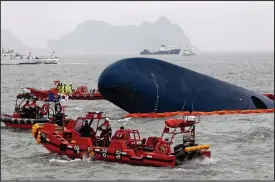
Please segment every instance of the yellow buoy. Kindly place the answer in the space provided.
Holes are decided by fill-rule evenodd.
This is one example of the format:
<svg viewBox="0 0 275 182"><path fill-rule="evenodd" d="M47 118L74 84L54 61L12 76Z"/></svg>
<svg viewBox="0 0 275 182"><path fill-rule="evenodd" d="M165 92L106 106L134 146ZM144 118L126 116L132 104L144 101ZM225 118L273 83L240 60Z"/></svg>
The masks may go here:
<svg viewBox="0 0 275 182"><path fill-rule="evenodd" d="M33 125L33 129L37 129L39 126L40 125L37 124Z"/></svg>
<svg viewBox="0 0 275 182"><path fill-rule="evenodd" d="M206 144L202 145L195 146L189 147L187 147L183 150L186 152L191 152L204 149L209 149L210 147L210 145L209 144Z"/></svg>

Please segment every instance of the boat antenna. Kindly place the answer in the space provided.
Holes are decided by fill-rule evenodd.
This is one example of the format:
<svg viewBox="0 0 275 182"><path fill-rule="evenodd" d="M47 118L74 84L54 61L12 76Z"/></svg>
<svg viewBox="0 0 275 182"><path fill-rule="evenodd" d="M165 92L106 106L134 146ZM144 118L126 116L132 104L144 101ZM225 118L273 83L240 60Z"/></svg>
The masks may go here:
<svg viewBox="0 0 275 182"><path fill-rule="evenodd" d="M181 112L183 112L187 99L186 99L183 105ZM184 120L184 115L183 118Z"/></svg>
<svg viewBox="0 0 275 182"><path fill-rule="evenodd" d="M184 103L181 111L183 111L184 108L187 100L187 98Z"/></svg>

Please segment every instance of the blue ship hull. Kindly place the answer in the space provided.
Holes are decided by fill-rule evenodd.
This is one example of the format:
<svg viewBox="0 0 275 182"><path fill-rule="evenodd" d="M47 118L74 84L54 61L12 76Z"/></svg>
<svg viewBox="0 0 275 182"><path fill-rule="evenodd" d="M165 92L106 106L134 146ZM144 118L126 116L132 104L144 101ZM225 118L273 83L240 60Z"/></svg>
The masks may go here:
<svg viewBox="0 0 275 182"><path fill-rule="evenodd" d="M109 101L121 108L130 113L172 112L177 111L206 111L260 109L274 108L274 101L263 95L235 85L213 78L167 62L156 59L148 58L127 58L116 62L108 66L101 74L98 81L98 87L101 94Z"/></svg>
<svg viewBox="0 0 275 182"><path fill-rule="evenodd" d="M169 51L163 51L151 52L145 49L146 50L141 51L140 54L141 55L164 55L175 54L179 54L181 50L179 49L173 49Z"/></svg>

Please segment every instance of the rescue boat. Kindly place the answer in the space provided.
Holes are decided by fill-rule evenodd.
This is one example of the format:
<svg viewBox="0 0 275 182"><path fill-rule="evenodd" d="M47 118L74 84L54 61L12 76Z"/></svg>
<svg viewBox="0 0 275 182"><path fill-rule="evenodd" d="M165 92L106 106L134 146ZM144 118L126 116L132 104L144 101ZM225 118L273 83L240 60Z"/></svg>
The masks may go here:
<svg viewBox="0 0 275 182"><path fill-rule="evenodd" d="M95 89L89 91L87 87L88 86L80 86L75 89L73 89L73 92L69 94L70 93L59 93L59 91L57 87L60 82L61 81L54 81L54 87L48 90L41 90L34 88L29 88L31 87L22 88L27 92L19 94L18 93L17 97L23 97L27 94L30 93L35 95L39 100L43 100L47 98L49 94L57 94L61 96L61 97L65 97L68 96L68 99L75 100L101 100L105 98L99 93L98 88L97 90Z"/></svg>
<svg viewBox="0 0 275 182"><path fill-rule="evenodd" d="M120 129L116 131L112 138L105 140L107 138L100 138L98 127L101 121L105 119L102 115L102 113L93 112L89 112L86 116L77 118L77 120L70 120L66 127L60 127L54 124L47 123L43 124L37 124L33 126L32 132L38 144L42 144L47 149L51 152L61 155L65 155L72 159L86 157L96 160L125 163L135 165L162 167L172 167L183 164L187 160L198 158L211 157L211 152L208 150L210 146L207 144L202 145L195 143L195 124L198 123L195 116L185 116L184 119L170 119L165 121L165 125L161 137L151 136L150 137L141 139L140 135L138 130L124 129ZM85 119L89 122L89 127L93 128L90 137L82 137L79 131L83 124ZM184 136L181 144L174 145L174 138L180 134ZM164 139L164 135L168 135L169 137ZM185 135L189 135L189 139L186 139Z"/></svg>
<svg viewBox="0 0 275 182"><path fill-rule="evenodd" d="M6 126L10 128L27 129L31 129L34 124L41 123L48 123L46 122L55 123L62 123L62 121L66 116L64 112L64 106L59 105L58 103L54 103L47 100L45 100L41 102L37 102L32 110L28 109L27 109L23 107L24 103L32 101L39 101L36 97L31 94L23 96L17 97L14 111L12 115L5 114L1 114L0 122L1 121Z"/></svg>

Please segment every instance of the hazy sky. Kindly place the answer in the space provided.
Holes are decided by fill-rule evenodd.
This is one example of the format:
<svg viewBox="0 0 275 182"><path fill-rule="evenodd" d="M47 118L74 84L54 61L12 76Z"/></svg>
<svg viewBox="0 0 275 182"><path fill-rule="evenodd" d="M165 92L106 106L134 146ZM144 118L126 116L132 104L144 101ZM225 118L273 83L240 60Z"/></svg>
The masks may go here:
<svg viewBox="0 0 275 182"><path fill-rule="evenodd" d="M57 39L64 35L69 34L78 24L87 20L100 20L105 21L113 25L139 25L144 21L154 22L159 16L165 16L173 23L180 25L186 36L188 36L194 46L204 51L221 51L244 50L274 50L274 1L264 2L206 2L173 2L169 1L163 2L105 2L65 2L42 2L36 1L30 2L24 1L22 2L1 2L1 27L11 31L24 43L28 46L35 47L46 47L47 40L52 39Z"/></svg>

